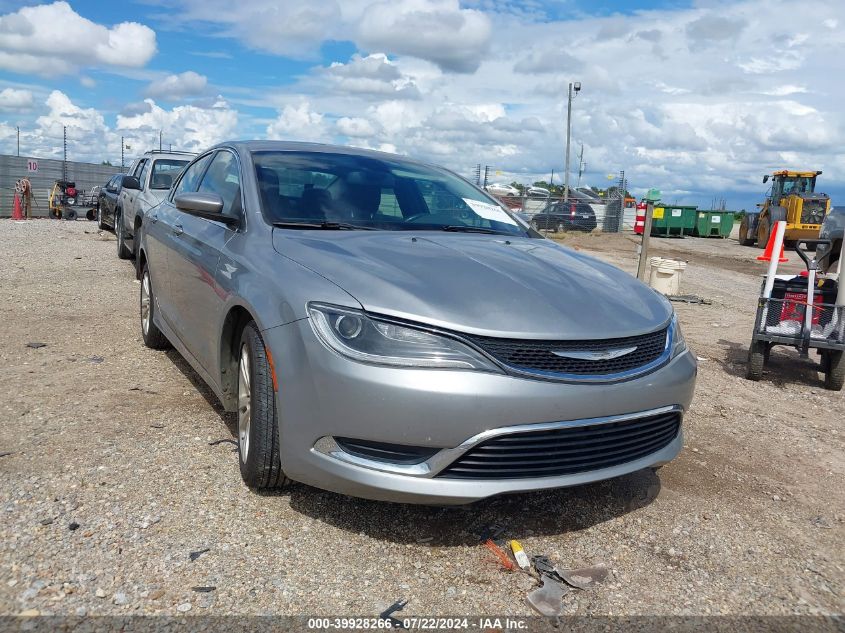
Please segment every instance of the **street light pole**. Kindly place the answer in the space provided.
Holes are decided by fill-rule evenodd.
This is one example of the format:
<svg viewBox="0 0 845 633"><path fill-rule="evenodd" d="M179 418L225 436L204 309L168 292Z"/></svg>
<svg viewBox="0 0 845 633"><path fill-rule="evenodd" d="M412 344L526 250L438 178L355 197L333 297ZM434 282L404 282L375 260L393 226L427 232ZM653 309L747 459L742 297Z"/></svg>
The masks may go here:
<svg viewBox="0 0 845 633"><path fill-rule="evenodd" d="M564 181L564 202L567 202L569 197L570 158L571 132L571 124L572 104L573 98L577 95L581 88L580 82L570 82L568 86L567 124L566 139L565 174Z"/></svg>

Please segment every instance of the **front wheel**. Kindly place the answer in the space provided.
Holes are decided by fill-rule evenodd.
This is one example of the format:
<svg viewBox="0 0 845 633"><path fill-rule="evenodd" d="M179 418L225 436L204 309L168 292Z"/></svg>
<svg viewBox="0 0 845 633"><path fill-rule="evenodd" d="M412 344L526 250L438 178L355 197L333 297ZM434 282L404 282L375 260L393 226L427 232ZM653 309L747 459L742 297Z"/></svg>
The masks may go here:
<svg viewBox="0 0 845 633"><path fill-rule="evenodd" d="M845 354L840 350L830 350L825 353L823 364L825 372L825 378L824 385L826 389L834 391L841 391L845 385Z"/></svg>
<svg viewBox="0 0 845 633"><path fill-rule="evenodd" d="M288 481L281 468L278 423L275 401L275 377L264 342L254 322L250 322L245 327L241 336L238 359L238 445L240 472L245 483L252 488L263 489L282 488Z"/></svg>
<svg viewBox="0 0 845 633"><path fill-rule="evenodd" d="M765 249L767 246L770 238L771 228L768 217L760 219L758 225L757 242L758 248Z"/></svg>
<svg viewBox="0 0 845 633"><path fill-rule="evenodd" d="M754 341L749 348L746 372L746 378L753 381L759 381L762 377L763 369L768 356L768 344L763 341Z"/></svg>
<svg viewBox="0 0 845 633"><path fill-rule="evenodd" d="M116 210L115 231L117 239L117 257L124 260L130 259L132 252L127 247L125 243L123 220L123 214L121 210Z"/></svg>
<svg viewBox="0 0 845 633"><path fill-rule="evenodd" d="M98 207L97 212L97 217L98 229L101 230L107 230L107 225L103 222L103 218L102 209Z"/></svg>

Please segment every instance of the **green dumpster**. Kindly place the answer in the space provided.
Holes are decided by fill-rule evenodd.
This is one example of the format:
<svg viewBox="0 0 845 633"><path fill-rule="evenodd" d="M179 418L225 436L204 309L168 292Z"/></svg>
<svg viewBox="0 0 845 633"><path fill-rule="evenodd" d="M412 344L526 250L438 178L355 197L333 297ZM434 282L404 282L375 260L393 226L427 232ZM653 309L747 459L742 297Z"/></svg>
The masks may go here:
<svg viewBox="0 0 845 633"><path fill-rule="evenodd" d="M728 211L714 210L704 211L702 210L697 212L693 235L700 237L718 237L725 238L729 237L734 223L734 211Z"/></svg>
<svg viewBox="0 0 845 633"><path fill-rule="evenodd" d="M652 222L651 236L674 236L681 237L686 234L691 234L696 222L696 213L697 207L693 206L673 205L655 206Z"/></svg>

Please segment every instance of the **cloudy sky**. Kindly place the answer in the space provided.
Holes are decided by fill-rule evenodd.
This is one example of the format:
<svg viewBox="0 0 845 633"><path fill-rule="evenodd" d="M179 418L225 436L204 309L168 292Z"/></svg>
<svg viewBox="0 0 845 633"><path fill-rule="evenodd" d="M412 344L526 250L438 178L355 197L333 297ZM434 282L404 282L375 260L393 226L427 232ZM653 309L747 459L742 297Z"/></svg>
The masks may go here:
<svg viewBox="0 0 845 633"><path fill-rule="evenodd" d="M822 169L821 189L845 199L845 87L845 1L713 0L277 0L149 0L138 2L75 1L40 4L0 1L0 153L16 152L16 126L21 129L21 153L38 157L61 156L62 126L67 126L69 159L120 164L120 138L125 137L127 159L158 144L160 130L166 148L197 150L229 138L268 138L322 141L376 148L431 160L471 177L477 163L490 166L493 180L528 182L563 172L567 84L579 80L584 88L574 101L572 179L577 180L578 152L582 143L586 168L581 184L607 186L608 176L624 169L635 192L658 186L666 199L709 205L714 198L726 198L729 208L751 207L763 195L762 174L778 167Z"/></svg>

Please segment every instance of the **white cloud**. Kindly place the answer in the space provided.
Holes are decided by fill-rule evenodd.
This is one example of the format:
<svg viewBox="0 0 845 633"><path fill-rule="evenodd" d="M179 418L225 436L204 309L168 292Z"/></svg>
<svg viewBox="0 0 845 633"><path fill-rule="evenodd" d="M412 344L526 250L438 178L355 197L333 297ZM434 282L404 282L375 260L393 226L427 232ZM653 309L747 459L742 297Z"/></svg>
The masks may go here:
<svg viewBox="0 0 845 633"><path fill-rule="evenodd" d="M77 14L66 1L56 3L21 8L16 12L0 16L0 68L23 74L32 73L45 76L57 76L70 73L79 67L99 65L142 68L156 52L156 35L149 27L133 22L123 22L110 28L91 21Z"/></svg>
<svg viewBox="0 0 845 633"><path fill-rule="evenodd" d="M489 18L480 11L461 8L457 0L388 0L372 4L365 10L358 25L358 43L364 47L401 55L408 55L431 61L444 70L460 73L471 73L478 69L490 43L492 29Z"/></svg>
<svg viewBox="0 0 845 633"><path fill-rule="evenodd" d="M165 144L172 144L174 149L190 151L200 151L214 144L232 137L238 124L238 114L222 97L218 97L205 108L195 104L177 106L169 110L162 108L151 99L147 99L143 102L148 106L145 112L139 107L136 112L117 115L117 131L134 138L138 139L137 143L140 148L147 148L157 146L158 134L161 129Z"/></svg>
<svg viewBox="0 0 845 633"><path fill-rule="evenodd" d="M420 93L414 81L402 73L397 66L390 61L386 55L378 53L363 57L356 53L348 63L334 62L323 71L319 79L328 78L335 86L337 92L343 94L353 94L376 99L420 99Z"/></svg>
<svg viewBox="0 0 845 633"><path fill-rule="evenodd" d="M279 114L276 120L269 125L266 130L267 137L273 139L299 141L325 141L331 139L323 115L312 110L310 104L303 100L298 105L286 105Z"/></svg>
<svg viewBox="0 0 845 633"><path fill-rule="evenodd" d="M234 12L229 0L189 0L181 4L182 14L176 19L217 25L221 34L229 36L254 49L297 59L315 59L322 42L330 40L351 40L364 50L383 51L389 55L407 55L430 61L446 71L463 73L476 71L488 49L492 31L490 19L482 11L461 8L458 0L361 0L354 2L295 0L253 0L240 4Z"/></svg>
<svg viewBox="0 0 845 633"><path fill-rule="evenodd" d="M187 71L179 74L172 74L162 79L151 82L145 92L149 96L172 101L183 97L199 95L206 91L208 78L193 71Z"/></svg>
<svg viewBox="0 0 845 633"><path fill-rule="evenodd" d="M10 88L5 88L0 93L0 111L7 112L19 112L31 109L33 105L33 95L31 91L27 90L21 90Z"/></svg>
<svg viewBox="0 0 845 633"><path fill-rule="evenodd" d="M375 127L368 119L360 117L342 117L336 122L337 130L341 135L354 138L369 138L375 135L376 131Z"/></svg>

